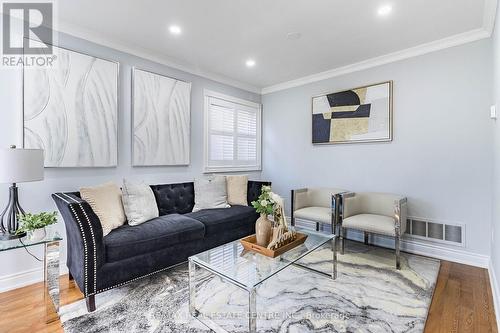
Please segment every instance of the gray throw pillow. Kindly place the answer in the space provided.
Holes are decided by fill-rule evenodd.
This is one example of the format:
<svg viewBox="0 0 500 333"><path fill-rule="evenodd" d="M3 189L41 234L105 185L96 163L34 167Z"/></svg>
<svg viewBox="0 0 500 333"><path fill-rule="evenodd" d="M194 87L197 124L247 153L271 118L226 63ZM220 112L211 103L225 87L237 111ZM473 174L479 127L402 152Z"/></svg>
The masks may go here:
<svg viewBox="0 0 500 333"><path fill-rule="evenodd" d="M226 178L223 176L217 176L207 179L195 179L194 183L195 199L195 205L193 209L193 213L202 209L221 208L226 208L230 207L227 200Z"/></svg>
<svg viewBox="0 0 500 333"><path fill-rule="evenodd" d="M135 184L124 179L122 190L122 198L124 210L128 221L128 224L133 226L138 225L159 216L159 212L154 194L150 186L143 183Z"/></svg>

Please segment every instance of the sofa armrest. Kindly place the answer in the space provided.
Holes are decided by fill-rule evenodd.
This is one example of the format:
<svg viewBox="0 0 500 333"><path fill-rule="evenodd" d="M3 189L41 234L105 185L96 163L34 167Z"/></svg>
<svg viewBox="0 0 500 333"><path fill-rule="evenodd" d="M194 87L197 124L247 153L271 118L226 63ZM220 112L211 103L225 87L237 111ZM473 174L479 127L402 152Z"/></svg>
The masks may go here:
<svg viewBox="0 0 500 333"><path fill-rule="evenodd" d="M261 194L261 190L262 186L270 186L272 182L260 181L250 181L249 179L247 187L247 197L248 205L251 205L251 202L257 200L260 194Z"/></svg>
<svg viewBox="0 0 500 333"><path fill-rule="evenodd" d="M56 193L51 196L56 204L62 216L65 223L67 239L67 265L71 273L79 287L86 297L96 293L96 284L97 270L105 263L105 251L102 226L98 218L87 202L83 200L75 193Z"/></svg>

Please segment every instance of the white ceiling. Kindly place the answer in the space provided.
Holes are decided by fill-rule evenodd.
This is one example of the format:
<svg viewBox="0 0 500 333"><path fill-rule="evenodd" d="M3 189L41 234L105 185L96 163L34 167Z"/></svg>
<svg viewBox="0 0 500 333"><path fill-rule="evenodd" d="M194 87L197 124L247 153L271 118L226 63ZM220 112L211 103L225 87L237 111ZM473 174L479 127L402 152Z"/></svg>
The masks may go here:
<svg viewBox="0 0 500 333"><path fill-rule="evenodd" d="M344 66L455 35L484 28L492 18L487 11L493 0L263 0L100 0L68 0L57 2L58 22L61 30L121 48L202 75L243 83L239 86L260 89L313 74ZM386 3L393 6L392 13L386 17L377 16L377 9ZM177 23L182 29L182 35L175 37L169 34L168 26ZM286 38L288 32L300 32L302 36L297 40L290 40ZM255 68L247 68L244 61L250 57L256 60Z"/></svg>

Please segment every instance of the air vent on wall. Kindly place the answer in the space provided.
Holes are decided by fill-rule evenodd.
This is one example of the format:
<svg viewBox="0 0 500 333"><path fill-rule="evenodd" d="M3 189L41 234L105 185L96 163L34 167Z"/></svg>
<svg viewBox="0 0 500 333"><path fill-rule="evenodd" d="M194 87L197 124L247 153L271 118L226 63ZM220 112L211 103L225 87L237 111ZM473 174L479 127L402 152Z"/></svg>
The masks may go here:
<svg viewBox="0 0 500 333"><path fill-rule="evenodd" d="M409 217L407 220L407 225L404 237L410 239L418 239L432 242L465 247L465 225L459 224L414 217ZM315 229L316 225L315 223L307 220L296 219L296 226L298 227L310 229ZM329 224L320 224L320 231L329 233L331 232L331 228ZM290 221L289 217L286 218Z"/></svg>
<svg viewBox="0 0 500 333"><path fill-rule="evenodd" d="M405 237L420 239L424 239L428 241L448 244L452 245L465 246L465 225L444 223L438 221L434 221L413 217L407 218L407 225L405 235Z"/></svg>

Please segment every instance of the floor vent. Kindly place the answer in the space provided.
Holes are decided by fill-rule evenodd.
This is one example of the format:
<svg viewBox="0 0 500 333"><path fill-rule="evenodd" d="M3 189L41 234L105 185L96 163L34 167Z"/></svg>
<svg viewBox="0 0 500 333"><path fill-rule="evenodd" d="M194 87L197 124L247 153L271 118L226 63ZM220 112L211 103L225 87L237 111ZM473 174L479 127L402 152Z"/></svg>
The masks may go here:
<svg viewBox="0 0 500 333"><path fill-rule="evenodd" d="M426 220L421 218L414 218L412 217L407 219L406 233L405 237L420 239L424 239L428 241L456 245L461 246L465 246L465 225L457 224L442 223L437 221Z"/></svg>

